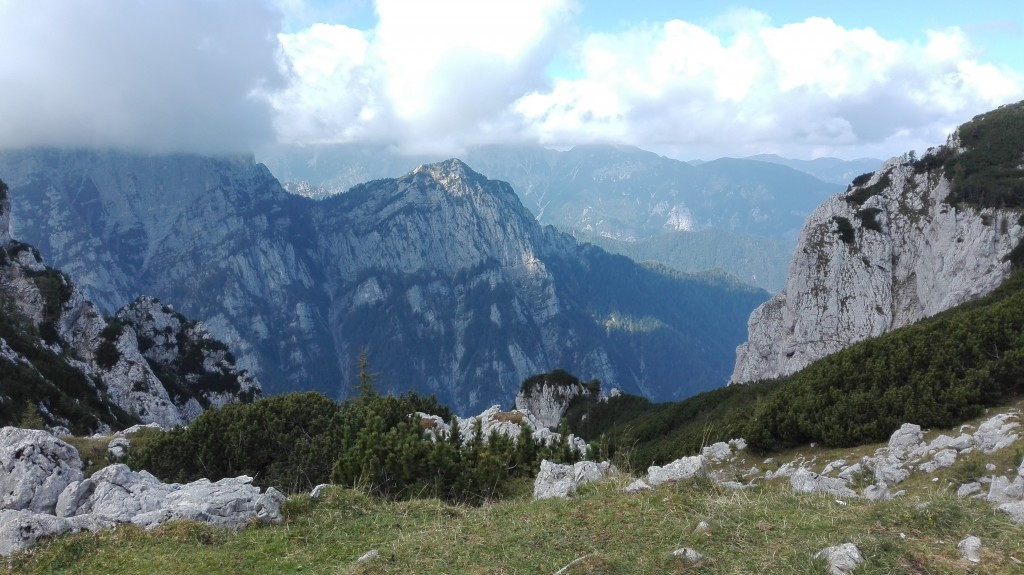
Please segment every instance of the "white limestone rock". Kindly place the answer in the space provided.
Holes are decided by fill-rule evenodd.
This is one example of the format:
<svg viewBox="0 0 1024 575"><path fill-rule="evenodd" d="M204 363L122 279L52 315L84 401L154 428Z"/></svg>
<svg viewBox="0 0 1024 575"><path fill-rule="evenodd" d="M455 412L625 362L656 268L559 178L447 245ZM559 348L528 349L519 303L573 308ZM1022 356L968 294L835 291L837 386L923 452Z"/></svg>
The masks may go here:
<svg viewBox="0 0 1024 575"><path fill-rule="evenodd" d="M662 466L650 466L648 469L648 476L647 483L652 486L656 486L666 482L683 480L698 477L707 477L707 459L702 455L694 456L684 457Z"/></svg>
<svg viewBox="0 0 1024 575"><path fill-rule="evenodd" d="M931 474L940 469L947 468L953 465L956 461L957 454L956 450L950 448L941 450L935 454L932 460L918 466L918 469L925 473Z"/></svg>
<svg viewBox="0 0 1024 575"><path fill-rule="evenodd" d="M703 554L690 547L682 547L684 548L677 549L672 552L672 556L683 559L689 563L696 563L702 561L704 558Z"/></svg>
<svg viewBox="0 0 1024 575"><path fill-rule="evenodd" d="M836 497L843 497L854 498L858 497L857 493L848 487L847 482L841 479L826 477L818 474L805 468L799 468L790 478L790 483L795 493L824 494Z"/></svg>
<svg viewBox="0 0 1024 575"><path fill-rule="evenodd" d="M844 543L837 546L828 547L818 552L814 558L824 558L827 562L831 575L848 575L859 565L864 562L864 560L857 546L852 543Z"/></svg>
<svg viewBox="0 0 1024 575"><path fill-rule="evenodd" d="M642 491L648 491L653 488L640 478L636 480L623 489L623 493L634 493Z"/></svg>
<svg viewBox="0 0 1024 575"><path fill-rule="evenodd" d="M718 442L711 445L703 447L701 454L705 456L710 463L720 463L728 460L733 457L733 453L730 444L723 442Z"/></svg>
<svg viewBox="0 0 1024 575"><path fill-rule="evenodd" d="M1017 421L1009 421L1017 417L1015 413L1005 413L996 415L981 423L974 435L974 440L983 453L989 454L1007 447L1019 439L1020 435L1015 431L1020 425Z"/></svg>
<svg viewBox="0 0 1024 575"><path fill-rule="evenodd" d="M531 412L539 425L552 430L557 427L572 401L577 397L590 395L590 391L583 383L566 373L553 372L548 374L528 378L524 384L527 388L516 395L515 404L517 410ZM541 381L535 380L542 377Z"/></svg>
<svg viewBox="0 0 1024 575"><path fill-rule="evenodd" d="M739 347L731 383L741 383L789 375L819 359L862 340L905 326L990 292L1010 275L1010 263L1004 259L1024 235L1016 215L1007 210L954 207L944 202L951 185L941 173L917 174L899 158L892 158L863 185L854 187L852 193L877 184L884 188L859 204L840 194L827 200L806 220L795 249L784 289L752 313L748 323L748 341ZM849 244L840 236L837 221L849 222L854 232ZM858 212L867 209L876 210L873 227L867 227Z"/></svg>
<svg viewBox="0 0 1024 575"><path fill-rule="evenodd" d="M971 482L969 483L963 484L957 489L956 496L959 498L963 498L980 492L982 488L981 482Z"/></svg>
<svg viewBox="0 0 1024 575"><path fill-rule="evenodd" d="M980 538L976 536L968 536L958 543L957 548L962 558L967 561L973 563L980 563L980 551L982 544L982 542Z"/></svg>
<svg viewBox="0 0 1024 575"><path fill-rule="evenodd" d="M0 432L0 509L25 510L37 513L54 513L60 494L70 484L83 479L82 464L77 451L74 447L44 431L4 427Z"/></svg>
<svg viewBox="0 0 1024 575"><path fill-rule="evenodd" d="M540 470L535 480L534 489L534 499L566 498L574 494L580 485L599 481L616 470L608 461L598 463L587 461L583 461L570 465L554 463L545 459L541 463Z"/></svg>
<svg viewBox="0 0 1024 575"><path fill-rule="evenodd" d="M115 523L107 518L89 515L69 518L62 518L44 513L38 513L26 510L0 510L0 558L30 548L40 540L69 533L114 528Z"/></svg>

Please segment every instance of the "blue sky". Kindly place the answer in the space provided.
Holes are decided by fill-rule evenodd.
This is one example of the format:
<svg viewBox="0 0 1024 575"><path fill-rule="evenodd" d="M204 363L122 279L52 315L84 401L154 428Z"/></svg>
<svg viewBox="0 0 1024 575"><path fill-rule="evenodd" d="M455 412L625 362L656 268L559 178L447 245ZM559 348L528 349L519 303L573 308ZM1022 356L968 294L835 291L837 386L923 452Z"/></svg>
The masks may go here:
<svg viewBox="0 0 1024 575"><path fill-rule="evenodd" d="M0 82L7 88L0 96L0 147L53 144L110 146L185 151L246 151L272 143L369 142L387 144L402 152L457 152L469 146L497 143L539 144L561 148L595 142L630 144L682 159L773 153L794 157L886 157L942 143L956 125L999 105L1024 99L1024 9L1019 2L876 2L815 3L790 1L705 2L591 2L571 0L155 0L121 3L102 0L0 0Z"/></svg>

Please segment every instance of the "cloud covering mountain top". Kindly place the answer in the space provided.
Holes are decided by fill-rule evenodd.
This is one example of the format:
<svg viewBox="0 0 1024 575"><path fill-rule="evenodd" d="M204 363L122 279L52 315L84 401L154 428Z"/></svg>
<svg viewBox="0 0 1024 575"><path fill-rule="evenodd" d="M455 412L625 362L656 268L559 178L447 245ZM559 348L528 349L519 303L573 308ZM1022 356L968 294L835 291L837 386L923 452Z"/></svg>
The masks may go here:
<svg viewBox="0 0 1024 575"><path fill-rule="evenodd" d="M770 15L750 9L732 10L710 20L694 17L684 5L675 17L631 22L601 30L584 24L588 7L568 0L479 1L453 0L377 0L369 19L350 2L329 11L307 0L278 0L277 5L243 0L157 0L142 2L0 0L0 118L0 147L52 144L143 148L155 151L247 151L262 143L369 142L391 144L406 152L457 152L469 145L516 142L563 146L591 142L622 142L685 158L770 152L791 156L887 156L942 140L949 130L975 114L1024 97L1024 69L986 57L978 36L956 26L921 30L912 38L885 36L873 27L853 27L819 13L776 23ZM1020 22L1010 19L987 36L1021 36Z"/></svg>

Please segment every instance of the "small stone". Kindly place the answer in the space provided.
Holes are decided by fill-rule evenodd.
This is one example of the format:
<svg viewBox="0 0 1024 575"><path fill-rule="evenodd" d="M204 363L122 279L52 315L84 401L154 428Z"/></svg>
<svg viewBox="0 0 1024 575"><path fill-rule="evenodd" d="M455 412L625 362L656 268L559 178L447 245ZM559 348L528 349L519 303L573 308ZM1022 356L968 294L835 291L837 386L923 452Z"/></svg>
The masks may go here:
<svg viewBox="0 0 1024 575"><path fill-rule="evenodd" d="M681 558L691 563L695 563L703 560L703 555L690 547L683 547L672 552L673 557Z"/></svg>
<svg viewBox="0 0 1024 575"><path fill-rule="evenodd" d="M981 482L972 482L970 483L964 484L959 487L956 494L958 498L963 498L973 494L981 491Z"/></svg>
<svg viewBox="0 0 1024 575"><path fill-rule="evenodd" d="M855 568L864 561L858 548L852 543L846 543L823 549L816 554L815 558L823 557L828 563L831 575L847 575Z"/></svg>
<svg viewBox="0 0 1024 575"><path fill-rule="evenodd" d="M705 521L702 521L697 524L695 531L705 531L709 529L710 528L709 524Z"/></svg>
<svg viewBox="0 0 1024 575"><path fill-rule="evenodd" d="M319 484L314 487L309 496L314 499L318 499L322 494L324 490L328 487L328 484Z"/></svg>
<svg viewBox="0 0 1024 575"><path fill-rule="evenodd" d="M369 561L379 556L379 550L373 549L360 556L357 560L357 562L364 562Z"/></svg>
<svg viewBox="0 0 1024 575"><path fill-rule="evenodd" d="M973 563L980 563L980 549L982 544L981 539L976 536L969 536L959 542L957 547L962 558Z"/></svg>
<svg viewBox="0 0 1024 575"><path fill-rule="evenodd" d="M623 492L628 493L633 493L641 491L647 491L653 488L641 479L638 479L623 489Z"/></svg>

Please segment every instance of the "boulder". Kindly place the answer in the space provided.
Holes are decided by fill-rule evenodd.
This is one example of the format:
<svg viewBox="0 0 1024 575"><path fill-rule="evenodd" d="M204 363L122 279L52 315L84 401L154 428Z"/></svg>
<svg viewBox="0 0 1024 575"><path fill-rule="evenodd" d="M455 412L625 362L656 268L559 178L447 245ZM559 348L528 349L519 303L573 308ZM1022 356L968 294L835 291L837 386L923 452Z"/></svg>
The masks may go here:
<svg viewBox="0 0 1024 575"><path fill-rule="evenodd" d="M76 494L62 498L62 512L68 517L84 514L95 514L107 517L119 523L132 523L150 528L173 519L197 520L224 527L241 528L252 519L270 523L279 523L282 519L279 509L285 497L275 489L269 488L265 494L251 484L252 478L245 476L224 479L214 482L204 479L186 484L164 484L146 471L134 472L122 464L114 464L95 473L88 481L92 483L91 489L81 485L69 486Z"/></svg>
<svg viewBox="0 0 1024 575"><path fill-rule="evenodd" d="M963 484L959 487L956 493L958 498L963 498L979 492L981 491L981 482L970 482L972 483Z"/></svg>
<svg viewBox="0 0 1024 575"><path fill-rule="evenodd" d="M901 460L907 459L914 451L924 445L923 437L923 433L920 426L915 424L905 423L891 435L888 445L888 452L891 457Z"/></svg>
<svg viewBox="0 0 1024 575"><path fill-rule="evenodd" d="M187 484L164 484L146 471L135 472L122 464L111 465L84 479L81 470L81 461L73 447L45 432L7 427L0 431L0 484L3 505L0 510L0 555L7 555L32 545L40 538L54 536L69 532L109 528L119 523L132 523L149 528L173 519L197 520L224 527L239 528L254 520L266 523L279 523L283 519L280 508L286 497L272 486L262 494L249 477L226 478L215 482L203 479ZM583 474L588 476L593 472L586 470Z"/></svg>
<svg viewBox="0 0 1024 575"><path fill-rule="evenodd" d="M827 561L831 575L847 575L853 571L858 565L865 562L858 548L852 543L844 543L837 546L828 547L818 552L814 558L823 558Z"/></svg>
<svg viewBox="0 0 1024 575"><path fill-rule="evenodd" d="M951 448L939 450L934 456L932 460L918 466L918 469L929 474L934 473L937 469L947 468L953 465L956 461L957 455L957 451Z"/></svg>
<svg viewBox="0 0 1024 575"><path fill-rule="evenodd" d="M130 440L125 437L116 437L109 442L107 450L109 456L115 460L119 460L125 457L130 446Z"/></svg>
<svg viewBox="0 0 1024 575"><path fill-rule="evenodd" d="M573 465L558 464L547 460L543 460L534 484L534 499L565 498L575 493L580 485L598 481L616 470L608 461L598 463L587 461L578 462Z"/></svg>
<svg viewBox="0 0 1024 575"><path fill-rule="evenodd" d="M0 556L8 556L16 552L25 550L40 540L68 533L114 528L115 522L105 518L89 515L71 518L61 518L45 513L38 513L27 510L0 510Z"/></svg>
<svg viewBox="0 0 1024 575"><path fill-rule="evenodd" d="M664 466L652 466L648 468L648 476L647 483L653 487L666 482L707 476L707 459L702 455L685 457L672 462Z"/></svg>
<svg viewBox="0 0 1024 575"><path fill-rule="evenodd" d="M847 482L841 479L826 477L818 474L805 468L799 468L790 478L791 486L796 493L806 493L825 494L837 497L849 497L854 498L858 497L857 493L848 487Z"/></svg>
<svg viewBox="0 0 1024 575"><path fill-rule="evenodd" d="M730 445L725 442L717 442L702 449L701 453L709 462L718 463L725 461L731 458L733 454Z"/></svg>
<svg viewBox="0 0 1024 575"><path fill-rule="evenodd" d="M69 484L83 479L82 464L76 449L65 442L44 431L4 427L0 432L0 509L28 511L53 514L60 494Z"/></svg>
<svg viewBox="0 0 1024 575"><path fill-rule="evenodd" d="M1015 442L1020 436L1012 430L1018 428L1020 423L1007 421L1017 415L1010 413L1003 413L995 416L981 423L974 435L974 440L983 453L989 454L1004 448Z"/></svg>
<svg viewBox="0 0 1024 575"><path fill-rule="evenodd" d="M910 475L910 471L903 467L903 462L897 458L891 457L880 457L872 460L876 482L884 483L888 485L895 485L907 479Z"/></svg>

